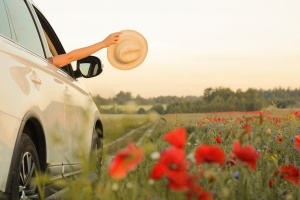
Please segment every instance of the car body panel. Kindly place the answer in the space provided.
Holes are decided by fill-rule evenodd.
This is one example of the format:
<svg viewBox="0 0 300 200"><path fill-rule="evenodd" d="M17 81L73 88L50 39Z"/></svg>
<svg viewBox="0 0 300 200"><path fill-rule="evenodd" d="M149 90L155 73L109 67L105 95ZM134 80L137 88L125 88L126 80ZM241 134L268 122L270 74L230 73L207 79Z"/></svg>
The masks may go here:
<svg viewBox="0 0 300 200"><path fill-rule="evenodd" d="M15 144L15 139L16 139L21 122L21 120L10 115L6 113L0 111L0 131L1 135L0 144L0 161L1 165L0 178L0 190L3 191L5 190L9 172L11 161L11 157L12 157Z"/></svg>
<svg viewBox="0 0 300 200"><path fill-rule="evenodd" d="M83 84L69 74L62 68L58 68L52 65L47 59L50 55L49 47L45 36L41 25L37 16L41 17L41 13L33 13L32 15L36 21L37 31L39 31L41 43L44 49L45 57L38 55L9 38L0 34L0 65L1 69L0 78L2 84L0 88L1 95L0 108L0 129L1 133L0 142L0 162L1 166L0 177L0 197L2 192L7 192L7 184L15 147L20 136L29 117L35 117L42 127L42 131L35 134L43 134L45 139L45 146L39 148L45 148L46 155L45 158L47 169L53 179L60 178L70 174L77 173L80 168L80 159L84 156L88 157L91 149L92 135L95 128L96 121L101 121L100 117L100 113L87 90ZM63 48L54 32L49 32L55 40L61 53L64 52ZM28 1L31 12L35 12L35 9L31 6L32 1Z"/></svg>
<svg viewBox="0 0 300 200"><path fill-rule="evenodd" d="M14 47L10 52L9 43L1 43L0 39L0 59L4 61L2 69L8 73L1 73L1 79L5 81L7 91L1 91L2 94L11 93L10 95L4 95L1 101L0 107L1 111L7 113L21 121L28 111L33 111L39 118L44 126L47 144L47 148L53 146L52 141L56 138L63 138L64 130L64 100L63 95L64 89L61 81L55 81L57 80L61 80L60 73L57 73L58 69L53 66L49 67L47 62L43 61L37 56L23 49ZM50 151L47 151L47 159L48 163L60 163L64 160L66 162L63 149L60 145L56 144L56 148L54 148ZM17 136L15 134L8 143L15 145ZM0 141L4 140L1 136ZM55 131L51 130L55 128Z"/></svg>

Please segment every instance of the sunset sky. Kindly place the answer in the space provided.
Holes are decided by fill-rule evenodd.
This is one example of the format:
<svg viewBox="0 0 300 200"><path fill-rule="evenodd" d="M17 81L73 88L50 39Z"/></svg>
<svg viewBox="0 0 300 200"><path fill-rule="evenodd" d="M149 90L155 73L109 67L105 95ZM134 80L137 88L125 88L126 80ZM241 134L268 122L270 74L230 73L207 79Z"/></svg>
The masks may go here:
<svg viewBox="0 0 300 200"><path fill-rule="evenodd" d="M67 51L90 45L102 40L110 33L127 29L133 29L144 35L148 42L148 55L143 64L133 70L123 71L114 68L107 61L106 48L94 54L100 58L104 64L104 71L100 76L90 79L81 79L89 91L94 95L98 94L103 97L111 97L122 91L131 92L133 96L140 95L144 97L155 97L163 95L174 95L179 96L194 95L198 96L202 95L205 88L212 87L229 87L234 91L238 89L245 90L249 88L264 89L272 89L276 87L291 88L300 88L300 0L171 0L83 0L33 0L53 27Z"/></svg>

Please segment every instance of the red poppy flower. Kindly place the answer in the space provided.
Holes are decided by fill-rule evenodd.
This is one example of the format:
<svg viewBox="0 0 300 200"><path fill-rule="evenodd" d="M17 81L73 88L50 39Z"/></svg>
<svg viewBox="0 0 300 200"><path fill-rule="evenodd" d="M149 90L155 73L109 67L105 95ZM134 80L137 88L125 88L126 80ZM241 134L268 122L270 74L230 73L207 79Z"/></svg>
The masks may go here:
<svg viewBox="0 0 300 200"><path fill-rule="evenodd" d="M132 143L129 143L127 148L122 150L117 153L115 157L112 161L109 167L108 171L111 176L116 179L121 179L125 177L129 171L131 171L135 169L138 164L142 161L143 157L142 149L139 147L134 146Z"/></svg>
<svg viewBox="0 0 300 200"><path fill-rule="evenodd" d="M268 183L270 188L272 188L274 185L275 180L276 179L272 178L268 180L270 181Z"/></svg>
<svg viewBox="0 0 300 200"><path fill-rule="evenodd" d="M192 181L190 185L189 189L186 194L187 194L187 199L190 200L194 198L192 197L199 197L203 191L202 187Z"/></svg>
<svg viewBox="0 0 300 200"><path fill-rule="evenodd" d="M250 133L251 131L251 124L245 124L243 126L242 124L242 129L243 129L247 132L245 133Z"/></svg>
<svg viewBox="0 0 300 200"><path fill-rule="evenodd" d="M300 176L300 173L296 166L292 164L288 164L290 165L285 165L281 166L280 170L279 170L282 175L282 178L288 181L292 182L296 185L298 185L299 180Z"/></svg>
<svg viewBox="0 0 300 200"><path fill-rule="evenodd" d="M300 151L300 136L296 136L295 139L294 147L298 150Z"/></svg>
<svg viewBox="0 0 300 200"><path fill-rule="evenodd" d="M180 127L165 134L164 139L170 143L171 144L179 148L183 148L185 146L186 140L186 132L185 128L181 127Z"/></svg>
<svg viewBox="0 0 300 200"><path fill-rule="evenodd" d="M264 113L263 112L259 112L259 123L262 124L264 120Z"/></svg>
<svg viewBox="0 0 300 200"><path fill-rule="evenodd" d="M221 165L224 163L225 159L225 154L223 150L223 149L218 146L214 145L201 145L196 149L195 154L196 163L199 164L204 162L213 163L217 163Z"/></svg>
<svg viewBox="0 0 300 200"><path fill-rule="evenodd" d="M234 166L236 163L236 157L232 154L231 153L228 157L228 159L226 163L227 166L230 167Z"/></svg>
<svg viewBox="0 0 300 200"><path fill-rule="evenodd" d="M222 143L222 138L218 136L216 137L215 138L218 143Z"/></svg>
<svg viewBox="0 0 300 200"><path fill-rule="evenodd" d="M213 198L213 193L209 191L203 191L198 199L199 200L212 200Z"/></svg>
<svg viewBox="0 0 300 200"><path fill-rule="evenodd" d="M212 200L213 198L213 193L208 191L203 190L201 186L197 184L197 182L201 176L189 176L188 181L189 187L186 193L187 197L187 200L195 199L202 200Z"/></svg>
<svg viewBox="0 0 300 200"><path fill-rule="evenodd" d="M153 168L152 173L151 171L150 177L153 179L159 179L165 176L167 177L169 181L169 185L170 189L175 190L184 191L188 189L188 173L187 171L188 163L185 159L185 151L182 149L173 146L171 147L165 151L161 152L161 154L160 158Z"/></svg>
<svg viewBox="0 0 300 200"><path fill-rule="evenodd" d="M183 168L175 170L168 171L170 172L165 176L167 176L169 183L168 182L169 189L176 191L187 191L189 188L189 175L187 171Z"/></svg>
<svg viewBox="0 0 300 200"><path fill-rule="evenodd" d="M166 167L163 163L159 162L155 164L150 175L151 178L157 180L155 179L159 179L162 178L165 174Z"/></svg>
<svg viewBox="0 0 300 200"><path fill-rule="evenodd" d="M281 143L283 140L281 136L279 135L278 134L275 138L278 143Z"/></svg>
<svg viewBox="0 0 300 200"><path fill-rule="evenodd" d="M275 184L277 187L278 183L274 180L276 179L272 178L270 179L269 180L269 186L270 188L274 187ZM277 171L273 174L276 176L281 172Z"/></svg>
<svg viewBox="0 0 300 200"><path fill-rule="evenodd" d="M197 184L196 184L193 182L191 182L191 186L190 184L189 189L187 193L187 199L190 200L194 198L192 197L196 197L199 200L212 200L213 198L213 193L208 191L203 190L202 187Z"/></svg>
<svg viewBox="0 0 300 200"><path fill-rule="evenodd" d="M172 146L168 150L161 152L160 158L156 164L155 165L150 176L150 177L154 179L158 179L165 175L167 171L172 170L177 170L181 168L184 166L185 160L185 151L182 149L177 148Z"/></svg>
<svg viewBox="0 0 300 200"><path fill-rule="evenodd" d="M296 118L300 119L300 113L296 111L296 112L293 113Z"/></svg>
<svg viewBox="0 0 300 200"><path fill-rule="evenodd" d="M251 170L255 170L256 166L257 159L261 156L260 155L253 147L249 145L242 147L238 140L237 142L234 143L233 148L233 153L237 158L238 159L246 163L247 163Z"/></svg>

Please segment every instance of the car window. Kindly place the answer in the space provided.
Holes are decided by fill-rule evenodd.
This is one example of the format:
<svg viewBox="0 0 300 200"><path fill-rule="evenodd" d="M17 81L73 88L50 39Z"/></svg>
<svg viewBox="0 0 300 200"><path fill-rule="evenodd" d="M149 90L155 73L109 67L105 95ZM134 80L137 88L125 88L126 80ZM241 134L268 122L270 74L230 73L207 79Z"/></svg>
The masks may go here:
<svg viewBox="0 0 300 200"><path fill-rule="evenodd" d="M44 53L40 39L35 25L32 17L24 1L20 0L7 0L6 2L8 7L9 13L13 24L14 32L16 36L16 42L28 49L43 57L44 57Z"/></svg>
<svg viewBox="0 0 300 200"><path fill-rule="evenodd" d="M8 16L5 8L4 1L5 0L0 0L0 25L1 23L0 28L0 34L6 37L11 39L11 37L12 39L11 32L8 20Z"/></svg>
<svg viewBox="0 0 300 200"><path fill-rule="evenodd" d="M46 53L46 58L48 58L65 53L65 51L60 41L55 32L50 24L47 20L39 10L33 6L43 30L42 30L44 34L46 39L47 45L45 45L45 48L49 48L48 52L47 50ZM72 77L74 77L72 68L71 64L69 64L59 69L64 71L69 75Z"/></svg>

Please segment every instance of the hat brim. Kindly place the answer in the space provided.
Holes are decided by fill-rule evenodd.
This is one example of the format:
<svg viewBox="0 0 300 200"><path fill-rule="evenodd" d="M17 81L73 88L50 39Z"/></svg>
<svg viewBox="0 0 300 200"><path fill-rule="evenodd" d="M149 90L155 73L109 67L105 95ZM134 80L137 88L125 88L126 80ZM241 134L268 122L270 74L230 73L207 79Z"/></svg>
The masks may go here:
<svg viewBox="0 0 300 200"><path fill-rule="evenodd" d="M120 62L115 56L115 49L118 44L119 43L111 45L107 48L107 57L110 64L114 67L120 70L129 70L137 67L143 63L146 57L148 50L148 45L146 40L143 35L136 31L132 30L123 30L120 35L119 37L119 41L124 40L130 39L134 39L139 45L141 47L140 52L141 52L139 57L135 61L128 63Z"/></svg>

